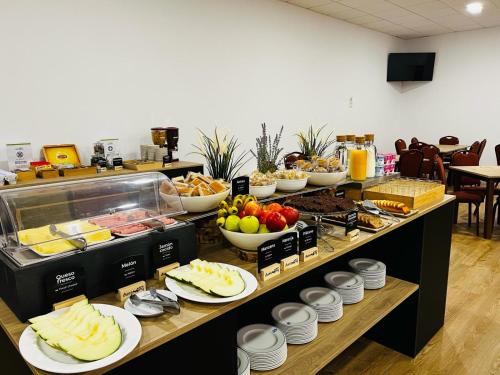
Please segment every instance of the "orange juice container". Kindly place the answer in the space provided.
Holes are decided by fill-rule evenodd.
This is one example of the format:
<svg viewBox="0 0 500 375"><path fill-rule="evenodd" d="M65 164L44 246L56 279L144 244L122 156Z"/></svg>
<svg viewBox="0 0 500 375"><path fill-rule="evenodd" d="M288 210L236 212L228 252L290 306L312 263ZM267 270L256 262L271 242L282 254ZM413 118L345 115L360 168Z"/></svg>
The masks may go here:
<svg viewBox="0 0 500 375"><path fill-rule="evenodd" d="M345 148L346 146L347 154L347 167L346 169L348 173L347 174L348 178L351 174L351 168L349 164L350 156L350 151L355 148L355 135L346 135Z"/></svg>
<svg viewBox="0 0 500 375"><path fill-rule="evenodd" d="M351 173L351 180L362 181L366 180L367 173L367 159L368 153L364 145L365 141L365 137L355 137L355 147L350 151L349 162L349 166Z"/></svg>

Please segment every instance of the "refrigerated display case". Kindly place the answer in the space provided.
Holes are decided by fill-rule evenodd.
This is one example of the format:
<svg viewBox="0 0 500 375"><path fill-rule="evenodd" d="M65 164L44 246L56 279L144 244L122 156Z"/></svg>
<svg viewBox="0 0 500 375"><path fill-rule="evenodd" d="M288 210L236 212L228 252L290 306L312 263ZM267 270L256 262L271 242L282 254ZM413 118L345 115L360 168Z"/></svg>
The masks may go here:
<svg viewBox="0 0 500 375"><path fill-rule="evenodd" d="M153 172L53 184L40 187L29 187L10 190L0 193L0 295L21 320L47 311L53 303L82 291L91 298L116 289L118 285L113 274L114 265L129 257L137 257L141 263L138 278L151 278L157 265L153 252L159 243L169 240L175 241L178 247L178 260L182 265L197 257L194 224L175 220L175 216L185 213L180 199L170 179L161 173ZM62 293L52 293L49 285L51 277L75 273L79 275L79 288Z"/></svg>

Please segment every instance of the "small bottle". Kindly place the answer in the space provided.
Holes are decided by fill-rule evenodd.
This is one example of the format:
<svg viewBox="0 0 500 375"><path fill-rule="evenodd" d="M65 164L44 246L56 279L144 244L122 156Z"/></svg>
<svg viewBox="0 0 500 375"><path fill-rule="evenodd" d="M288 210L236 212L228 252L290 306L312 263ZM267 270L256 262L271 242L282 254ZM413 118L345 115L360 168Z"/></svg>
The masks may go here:
<svg viewBox="0 0 500 375"><path fill-rule="evenodd" d="M365 147L365 137L355 137L355 147L350 151L349 156L349 167L351 170L351 179L357 181L362 181L366 180L367 160L367 151Z"/></svg>
<svg viewBox="0 0 500 375"><path fill-rule="evenodd" d="M336 143L334 151L334 155L339 159L342 166L343 166L344 170L347 170L347 163L348 165L346 142L346 136L342 135L338 135L336 138Z"/></svg>
<svg viewBox="0 0 500 375"><path fill-rule="evenodd" d="M355 146L354 141L355 143L355 135L346 135L346 141L345 145L347 150L347 169L346 167L347 172L347 176L350 176L351 174L351 170L349 165L350 155L349 157L350 152Z"/></svg>
<svg viewBox="0 0 500 375"><path fill-rule="evenodd" d="M365 147L367 151L367 167L366 176L367 178L371 178L375 177L376 173L376 160L377 150L375 145L374 144L374 134L365 134Z"/></svg>

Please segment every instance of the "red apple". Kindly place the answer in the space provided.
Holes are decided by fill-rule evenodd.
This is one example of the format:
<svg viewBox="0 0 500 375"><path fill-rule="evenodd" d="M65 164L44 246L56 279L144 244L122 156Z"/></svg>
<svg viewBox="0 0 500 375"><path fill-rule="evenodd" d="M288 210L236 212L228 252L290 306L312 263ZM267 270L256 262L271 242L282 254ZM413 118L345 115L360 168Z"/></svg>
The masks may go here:
<svg viewBox="0 0 500 375"><path fill-rule="evenodd" d="M287 206L284 206L280 211L280 212L285 218L289 227L293 226L298 220L299 218L299 212L295 208Z"/></svg>
<svg viewBox="0 0 500 375"><path fill-rule="evenodd" d="M278 212L271 212L267 217L266 221L266 225L268 229L272 232L276 232L281 231L284 229L287 224L286 218Z"/></svg>
<svg viewBox="0 0 500 375"><path fill-rule="evenodd" d="M270 204L266 206L266 209L273 212L279 212L282 208L282 206L278 203L270 203Z"/></svg>
<svg viewBox="0 0 500 375"><path fill-rule="evenodd" d="M248 215L245 210L243 210L239 212L238 215L240 218L240 219L246 216L248 216Z"/></svg>
<svg viewBox="0 0 500 375"><path fill-rule="evenodd" d="M262 208L257 202L253 201L251 201L245 205L244 210L245 211L247 215L252 216L259 217L262 212Z"/></svg>
<svg viewBox="0 0 500 375"><path fill-rule="evenodd" d="M260 213L259 220L260 224L266 224L266 220L268 216L271 212L272 211L264 210Z"/></svg>

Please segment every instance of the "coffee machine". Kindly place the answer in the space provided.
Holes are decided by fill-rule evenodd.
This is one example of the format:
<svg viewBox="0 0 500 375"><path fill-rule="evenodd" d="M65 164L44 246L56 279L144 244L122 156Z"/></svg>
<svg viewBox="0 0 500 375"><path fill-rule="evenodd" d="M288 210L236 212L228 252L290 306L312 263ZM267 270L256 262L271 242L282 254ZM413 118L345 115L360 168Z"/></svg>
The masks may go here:
<svg viewBox="0 0 500 375"><path fill-rule="evenodd" d="M179 160L178 153L178 149L179 129L176 127L167 127L166 130L166 138L169 160L172 162L177 161Z"/></svg>

